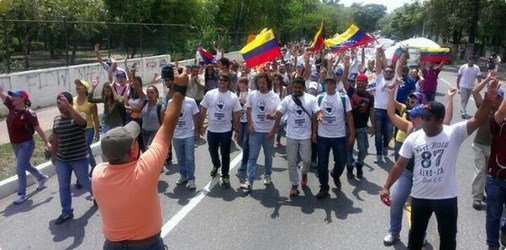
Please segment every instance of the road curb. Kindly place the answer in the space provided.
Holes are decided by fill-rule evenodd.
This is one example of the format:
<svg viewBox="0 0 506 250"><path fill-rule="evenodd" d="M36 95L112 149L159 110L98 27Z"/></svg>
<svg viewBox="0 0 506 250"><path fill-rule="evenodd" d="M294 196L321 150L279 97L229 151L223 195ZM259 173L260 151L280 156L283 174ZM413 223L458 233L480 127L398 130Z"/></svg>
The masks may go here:
<svg viewBox="0 0 506 250"><path fill-rule="evenodd" d="M3 199L17 192L17 182L18 180L17 175L15 175L1 181L0 182L0 199ZM55 169L50 161L48 161L36 166L36 168L44 174L50 177L54 176L56 173ZM100 142L97 142L91 145L92 152L94 157L102 155L101 154ZM36 179L34 177L27 173L27 188L36 183ZM27 192L28 195L28 189Z"/></svg>

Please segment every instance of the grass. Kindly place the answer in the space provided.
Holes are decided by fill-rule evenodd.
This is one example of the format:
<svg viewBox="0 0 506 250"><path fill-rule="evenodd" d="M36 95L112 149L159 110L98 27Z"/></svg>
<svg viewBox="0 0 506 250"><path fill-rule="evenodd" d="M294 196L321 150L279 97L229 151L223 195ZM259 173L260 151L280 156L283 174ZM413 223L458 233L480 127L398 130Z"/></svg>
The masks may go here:
<svg viewBox="0 0 506 250"><path fill-rule="evenodd" d="M12 176L16 175L16 159L10 143L5 143L7 144L0 145L0 180L3 180ZM34 135L35 143L35 149L32 156L31 161L34 166L38 165L47 161L44 157L44 143L37 134Z"/></svg>

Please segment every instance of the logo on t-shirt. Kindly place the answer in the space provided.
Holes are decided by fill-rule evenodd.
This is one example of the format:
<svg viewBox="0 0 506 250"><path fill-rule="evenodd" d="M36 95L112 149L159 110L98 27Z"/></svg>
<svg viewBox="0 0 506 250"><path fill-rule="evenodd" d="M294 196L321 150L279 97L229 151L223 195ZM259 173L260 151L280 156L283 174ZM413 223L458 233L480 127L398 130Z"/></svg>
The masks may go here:
<svg viewBox="0 0 506 250"><path fill-rule="evenodd" d="M302 116L304 112L299 106L296 106L294 109L294 114L298 117Z"/></svg>
<svg viewBox="0 0 506 250"><path fill-rule="evenodd" d="M261 99L259 100L258 100L256 105L257 109L257 112L261 114L265 113L267 110L267 106L266 101L265 99Z"/></svg>
<svg viewBox="0 0 506 250"><path fill-rule="evenodd" d="M225 106L225 102L222 98L218 98L218 100L216 102L216 109L221 112L224 110Z"/></svg>
<svg viewBox="0 0 506 250"><path fill-rule="evenodd" d="M325 102L324 102L322 106L322 110L325 116L326 115L332 115L333 113L334 107L332 103L327 101Z"/></svg>

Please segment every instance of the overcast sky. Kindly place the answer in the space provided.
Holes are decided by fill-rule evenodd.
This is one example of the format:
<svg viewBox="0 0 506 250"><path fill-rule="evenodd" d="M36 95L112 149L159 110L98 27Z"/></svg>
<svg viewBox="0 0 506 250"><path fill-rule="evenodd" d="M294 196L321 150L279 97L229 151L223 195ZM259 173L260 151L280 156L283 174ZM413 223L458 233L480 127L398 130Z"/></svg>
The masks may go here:
<svg viewBox="0 0 506 250"><path fill-rule="evenodd" d="M340 0L339 3L344 5L348 7L352 4L354 3L371 4L381 4L387 6L387 12L389 13L393 11L395 9L402 6L405 3L414 2L414 0L392 0L388 1L382 0Z"/></svg>

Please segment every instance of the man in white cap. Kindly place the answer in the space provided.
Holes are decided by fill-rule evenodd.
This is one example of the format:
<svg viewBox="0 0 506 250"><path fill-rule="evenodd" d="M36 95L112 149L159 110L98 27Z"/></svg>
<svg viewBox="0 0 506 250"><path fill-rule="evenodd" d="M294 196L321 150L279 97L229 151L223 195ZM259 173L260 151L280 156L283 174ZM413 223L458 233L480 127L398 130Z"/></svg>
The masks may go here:
<svg viewBox="0 0 506 250"><path fill-rule="evenodd" d="M170 105L165 112L164 120L148 150L138 157L139 153L139 147L136 139L140 131L139 125L133 121L123 127L119 127L109 130L101 141L101 145L104 162L96 167L94 171L92 185L95 199L98 204L102 219L105 239L104 249L123 249L133 247L137 249L165 249L163 240L160 236L162 222L161 211L157 188L159 176L168 151L186 92L188 81L188 76L186 72L180 73L174 70L174 94Z"/></svg>

